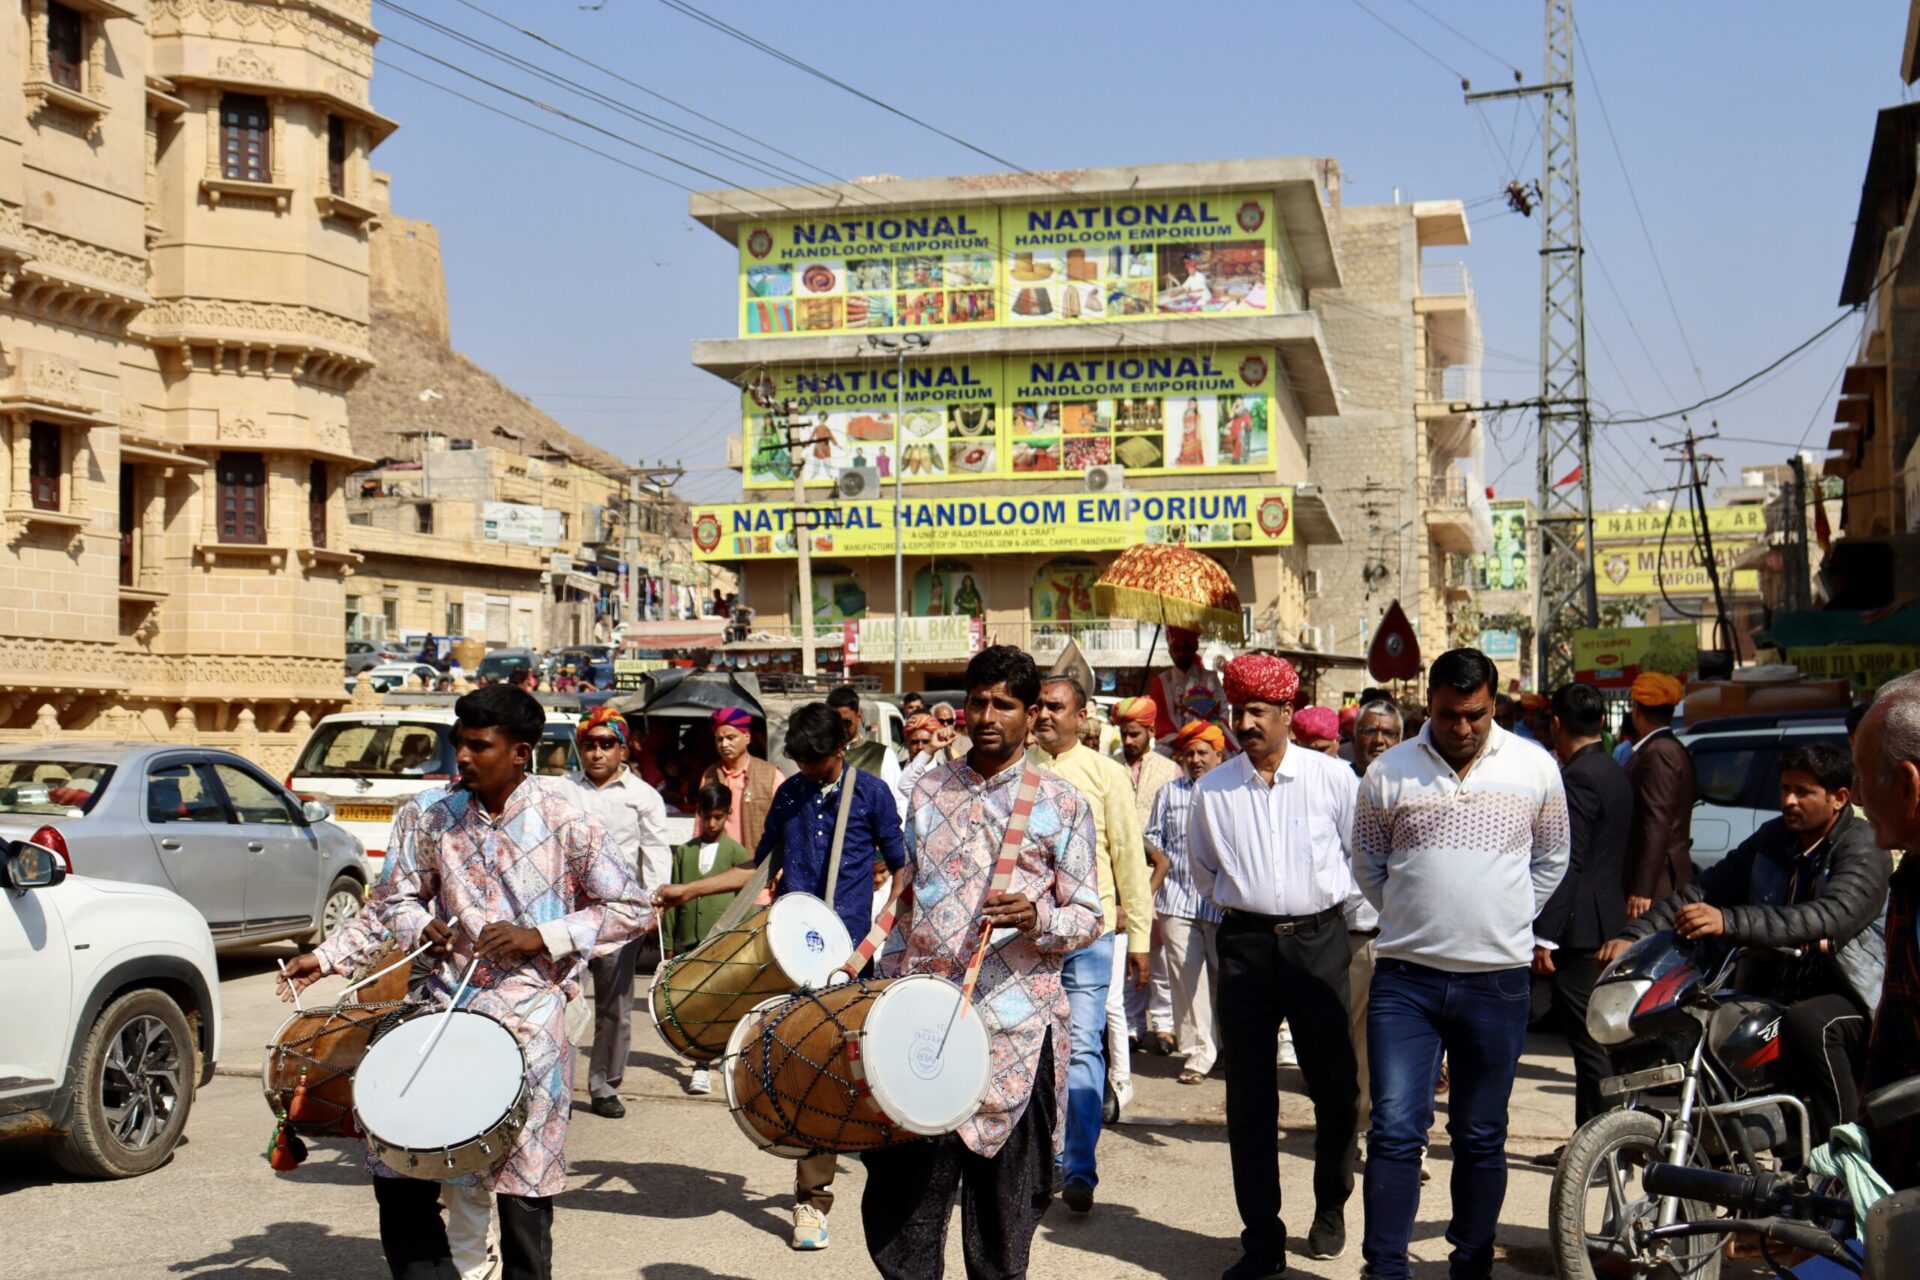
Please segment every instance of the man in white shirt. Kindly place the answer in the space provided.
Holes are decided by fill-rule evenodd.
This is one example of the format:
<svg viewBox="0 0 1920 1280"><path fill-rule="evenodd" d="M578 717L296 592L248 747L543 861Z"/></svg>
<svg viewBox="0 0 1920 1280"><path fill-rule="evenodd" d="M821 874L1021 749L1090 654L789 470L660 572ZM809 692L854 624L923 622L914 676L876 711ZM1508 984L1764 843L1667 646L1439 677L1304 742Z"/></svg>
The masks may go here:
<svg viewBox="0 0 1920 1280"><path fill-rule="evenodd" d="M1477 649L1455 649L1440 656L1429 669L1428 720L1421 732L1375 759L1360 787L1353 823L1354 874L1380 916L1367 1025L1372 1111L1364 1182L1366 1274L1376 1280L1408 1280L1408 1246L1418 1206L1420 1154L1433 1118L1437 1067L1443 1051L1452 1069L1448 1127L1453 1159L1450 1275L1458 1280L1483 1280L1491 1274L1495 1231L1508 1180L1505 1146L1510 1096L1530 1009L1533 924L1567 869L1570 839L1567 805L1556 760L1495 724L1496 666Z"/></svg>
<svg viewBox="0 0 1920 1280"><path fill-rule="evenodd" d="M581 793L583 807L601 822L635 871L648 897L671 879L671 855L666 832L666 812L662 796L627 766L628 728L623 716L604 703L581 720L575 733L583 769L568 775ZM588 959L594 990L594 1027L589 1067L589 1091L593 1113L606 1118L621 1118L626 1112L618 1094L629 1052L634 979L639 942L637 938Z"/></svg>
<svg viewBox="0 0 1920 1280"><path fill-rule="evenodd" d="M1226 1068L1228 1137L1244 1254L1222 1280L1261 1280L1284 1273L1286 1244L1274 1134L1279 1123L1276 1060L1280 1023L1289 1022L1316 1119L1314 1213L1306 1243L1310 1258L1336 1259L1345 1249L1344 1206L1352 1191L1358 1069L1350 1030L1348 917L1360 897L1351 871L1350 830L1357 780L1348 762L1288 744L1299 677L1287 660L1268 654L1247 654L1228 664L1223 682L1243 752L1196 782L1188 835L1195 888L1225 913L1218 933L1219 1011Z"/></svg>

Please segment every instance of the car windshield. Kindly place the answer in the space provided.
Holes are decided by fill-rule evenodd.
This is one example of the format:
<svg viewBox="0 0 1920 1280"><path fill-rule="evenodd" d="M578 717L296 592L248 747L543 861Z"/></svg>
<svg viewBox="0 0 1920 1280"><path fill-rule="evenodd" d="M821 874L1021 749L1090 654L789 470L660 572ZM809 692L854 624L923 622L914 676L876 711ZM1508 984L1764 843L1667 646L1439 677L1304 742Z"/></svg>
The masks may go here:
<svg viewBox="0 0 1920 1280"><path fill-rule="evenodd" d="M90 811L102 794L115 769L114 765L90 762L35 759L0 761L0 813L64 816Z"/></svg>
<svg viewBox="0 0 1920 1280"><path fill-rule="evenodd" d="M324 777L401 777L450 776L454 773L449 725L431 722L385 721L344 721L320 726L306 746L296 771L302 775Z"/></svg>
<svg viewBox="0 0 1920 1280"><path fill-rule="evenodd" d="M523 654L502 653L489 655L482 659L478 669L480 675L493 679L503 679L516 667L533 665L529 655Z"/></svg>
<svg viewBox="0 0 1920 1280"><path fill-rule="evenodd" d="M538 773L550 776L563 775L578 768L574 734L570 725L549 723L544 730L543 739L535 753L535 766Z"/></svg>

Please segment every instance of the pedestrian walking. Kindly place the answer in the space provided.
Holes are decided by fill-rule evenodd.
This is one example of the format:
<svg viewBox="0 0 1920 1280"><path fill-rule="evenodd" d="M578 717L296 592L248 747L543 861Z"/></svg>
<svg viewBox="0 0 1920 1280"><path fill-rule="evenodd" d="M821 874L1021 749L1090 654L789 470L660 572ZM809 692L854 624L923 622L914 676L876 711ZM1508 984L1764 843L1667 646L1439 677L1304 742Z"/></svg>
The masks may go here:
<svg viewBox="0 0 1920 1280"><path fill-rule="evenodd" d="M1121 698L1111 709L1111 719L1121 737L1116 758L1126 768L1131 779L1140 829L1145 832L1158 791L1183 772L1170 755L1158 751L1153 732L1157 707L1149 697ZM1163 1032L1156 1035L1151 1028L1151 1005L1167 987L1164 935L1157 922L1150 941L1150 982L1127 989L1124 995L1125 1020L1130 1039L1146 1044L1162 1056L1173 1051L1172 1037ZM1149 838L1143 844L1149 863L1149 891L1157 896L1167 874L1166 854Z"/></svg>
<svg viewBox="0 0 1920 1280"><path fill-rule="evenodd" d="M1192 868L1189 825L1196 783L1220 763L1225 753L1225 733L1212 721L1189 723L1175 734L1175 751L1182 771L1157 792L1146 834L1148 844L1163 850L1169 868L1155 898L1155 918L1162 942L1164 965L1155 977L1154 1005L1149 1010L1149 1034L1155 1038L1164 1037L1185 1060L1177 1082L1196 1086L1211 1072L1217 1058L1214 992L1218 979L1217 934L1222 912L1198 890Z"/></svg>
<svg viewBox="0 0 1920 1280"><path fill-rule="evenodd" d="M1370 989L1375 965L1375 943L1379 934L1379 916L1373 905L1361 896L1348 914L1350 1033L1355 1049L1357 1069L1357 1146L1363 1143L1371 1121L1371 1098L1366 1031ZM1362 703L1355 717L1352 766L1357 777L1363 777L1374 761L1402 740L1405 725L1397 703L1384 696ZM1423 1183L1429 1177L1423 1152L1421 1170Z"/></svg>
<svg viewBox="0 0 1920 1280"><path fill-rule="evenodd" d="M695 837L674 848L671 883L685 885L721 872L752 865L752 852L726 833L733 797L724 783L707 783L697 792ZM704 940L732 904L736 895L730 892L703 896L676 910L664 912L663 937L672 954L688 952ZM704 1095L711 1092L710 1068L704 1064L692 1065L687 1092Z"/></svg>
<svg viewBox="0 0 1920 1280"><path fill-rule="evenodd" d="M1520 740L1494 722L1497 667L1477 649L1455 649L1442 654L1429 669L1428 719L1421 733L1378 757L1362 782L1353 822L1354 874L1381 917L1367 1029L1372 1112L1364 1180L1364 1260L1370 1280L1408 1280L1408 1246L1419 1204L1419 1157L1433 1119L1437 1065L1443 1051L1453 1066L1448 1128L1452 1150L1451 1275L1458 1280L1483 1280L1491 1274L1494 1236L1507 1182L1505 1147L1510 1096L1530 1010L1532 925L1565 873L1569 841L1566 803L1556 763L1547 752Z"/></svg>
<svg viewBox="0 0 1920 1280"><path fill-rule="evenodd" d="M1535 923L1533 971L1552 980L1553 1003L1575 1065L1575 1125L1579 1127L1605 1108L1598 1086L1613 1071L1608 1053L1586 1032L1588 1004L1600 971L1594 953L1626 926L1625 862L1634 797L1625 772L1604 749L1606 703L1597 688L1577 683L1562 686L1552 694L1550 732L1553 749L1560 760L1570 828L1570 854L1567 872ZM1535 1165L1557 1167L1562 1148L1534 1158Z"/></svg>
<svg viewBox="0 0 1920 1280"><path fill-rule="evenodd" d="M1244 1256L1225 1272L1225 1280L1255 1280L1284 1272L1288 1232L1283 1221L1275 1136L1278 1123L1277 1049L1280 1022L1292 1022L1299 1062L1316 1117L1313 1215L1305 1243L1309 1257L1328 1260L1345 1252L1344 1206L1352 1191L1356 1064L1349 1029L1347 911L1359 894L1352 875L1350 837L1357 780L1346 761L1288 743L1299 676L1285 658L1250 653L1226 665L1224 684L1241 753L1199 780L1188 830L1196 886L1225 914L1218 933L1220 1018L1226 1059L1228 1139Z"/></svg>
<svg viewBox="0 0 1920 1280"><path fill-rule="evenodd" d="M1631 688L1630 716L1634 738L1626 769L1635 799L1629 844L1627 881L1629 921L1637 918L1653 904L1692 881L1691 827L1696 781L1692 756L1673 734L1670 726L1684 693L1678 679L1661 673L1647 672L1637 676Z"/></svg>

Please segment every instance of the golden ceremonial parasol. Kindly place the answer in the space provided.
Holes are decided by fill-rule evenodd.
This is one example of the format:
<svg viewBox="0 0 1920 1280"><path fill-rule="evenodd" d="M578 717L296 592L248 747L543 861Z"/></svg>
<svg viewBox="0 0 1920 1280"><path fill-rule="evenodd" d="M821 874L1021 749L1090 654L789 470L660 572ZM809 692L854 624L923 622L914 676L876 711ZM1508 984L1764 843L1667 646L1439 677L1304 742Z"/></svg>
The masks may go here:
<svg viewBox="0 0 1920 1280"><path fill-rule="evenodd" d="M1240 600L1227 571L1207 555L1178 544L1140 544L1124 550L1104 571L1091 590L1096 611L1108 616L1155 622L1156 630L1148 651L1142 679L1144 689L1153 651L1165 626L1179 627L1235 644L1244 640L1244 617Z"/></svg>

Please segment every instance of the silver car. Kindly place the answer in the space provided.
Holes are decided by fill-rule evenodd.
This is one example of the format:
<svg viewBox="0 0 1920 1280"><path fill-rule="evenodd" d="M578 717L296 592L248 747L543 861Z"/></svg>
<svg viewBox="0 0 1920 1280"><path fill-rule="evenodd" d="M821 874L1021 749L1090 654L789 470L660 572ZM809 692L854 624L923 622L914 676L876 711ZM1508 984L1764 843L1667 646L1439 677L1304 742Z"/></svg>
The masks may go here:
<svg viewBox="0 0 1920 1280"><path fill-rule="evenodd" d="M62 853L72 873L164 887L180 894L205 916L218 949L289 939L310 945L360 910L371 875L361 842L333 822L325 802L303 802L243 757L223 750L167 745L50 743L0 751L0 837L32 840Z"/></svg>

